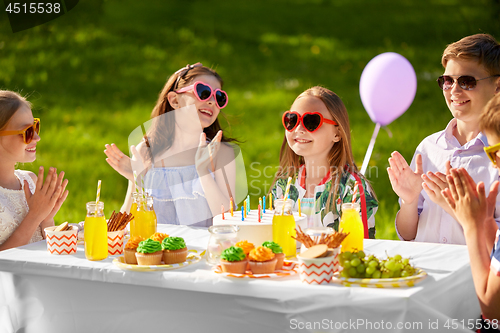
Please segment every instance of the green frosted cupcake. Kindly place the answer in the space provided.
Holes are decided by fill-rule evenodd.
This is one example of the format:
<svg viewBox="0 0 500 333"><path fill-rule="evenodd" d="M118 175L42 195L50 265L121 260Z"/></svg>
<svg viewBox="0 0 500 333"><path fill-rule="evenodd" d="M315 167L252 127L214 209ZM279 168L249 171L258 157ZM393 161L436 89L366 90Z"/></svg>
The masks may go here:
<svg viewBox="0 0 500 333"><path fill-rule="evenodd" d="M136 257L138 265L157 265L161 264L162 257L163 255L161 246L160 242L151 239L147 239L141 242L140 242L137 248Z"/></svg>
<svg viewBox="0 0 500 333"><path fill-rule="evenodd" d="M180 237L168 237L164 238L161 244L161 248L163 249L163 260L165 264L175 264L185 262L188 254L188 250L185 243L184 239Z"/></svg>
<svg viewBox="0 0 500 333"><path fill-rule="evenodd" d="M244 274L246 270L248 261L244 252L242 248L233 246L232 246L222 251L221 257L221 267L223 272L239 274Z"/></svg>
<svg viewBox="0 0 500 333"><path fill-rule="evenodd" d="M267 241L262 244L263 247L266 247L272 250L275 255L277 259L276 267L275 270L281 270L284 262L285 256L280 245L272 241Z"/></svg>

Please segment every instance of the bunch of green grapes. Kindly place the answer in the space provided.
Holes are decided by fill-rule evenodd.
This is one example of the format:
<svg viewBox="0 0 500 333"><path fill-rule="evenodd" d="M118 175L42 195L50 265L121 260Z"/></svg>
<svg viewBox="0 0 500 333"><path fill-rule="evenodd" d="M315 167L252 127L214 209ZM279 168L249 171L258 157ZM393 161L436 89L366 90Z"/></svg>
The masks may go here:
<svg viewBox="0 0 500 333"><path fill-rule="evenodd" d="M340 276L347 278L394 278L411 276L415 274L415 269L411 264L410 266L409 258L402 258L402 256L398 254L383 260L378 259L374 255L366 256L363 251L351 252L347 251L339 254L339 262L343 269Z"/></svg>

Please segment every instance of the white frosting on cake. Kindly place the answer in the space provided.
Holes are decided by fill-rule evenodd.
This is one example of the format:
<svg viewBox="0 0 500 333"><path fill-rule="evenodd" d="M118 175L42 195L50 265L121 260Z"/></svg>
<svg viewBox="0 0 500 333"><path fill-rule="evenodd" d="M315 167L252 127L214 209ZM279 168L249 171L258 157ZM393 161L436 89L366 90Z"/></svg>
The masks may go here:
<svg viewBox="0 0 500 333"><path fill-rule="evenodd" d="M246 240L251 243L253 243L256 247L261 245L264 241L272 241L272 219L274 214L274 210L266 210L266 212L259 223L258 220L258 210L252 210L248 213L246 218L242 222L241 214L241 210L237 211L234 211L233 216L228 212L224 214L224 219L222 218L222 214L218 215L213 218L213 225L237 225L240 229L238 233L238 240ZM297 212L294 212L294 218L297 226L300 226L303 230L307 228L307 221L305 213L300 216Z"/></svg>

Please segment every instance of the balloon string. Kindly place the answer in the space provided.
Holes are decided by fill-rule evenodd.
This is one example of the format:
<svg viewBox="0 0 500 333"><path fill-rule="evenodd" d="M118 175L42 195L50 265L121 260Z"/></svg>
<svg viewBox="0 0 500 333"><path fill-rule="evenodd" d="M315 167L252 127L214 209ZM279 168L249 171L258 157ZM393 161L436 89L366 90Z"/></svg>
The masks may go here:
<svg viewBox="0 0 500 333"><path fill-rule="evenodd" d="M367 167L373 151L376 139L378 135L381 126L379 122L376 125L369 144L362 166L360 173L363 175L365 174Z"/></svg>

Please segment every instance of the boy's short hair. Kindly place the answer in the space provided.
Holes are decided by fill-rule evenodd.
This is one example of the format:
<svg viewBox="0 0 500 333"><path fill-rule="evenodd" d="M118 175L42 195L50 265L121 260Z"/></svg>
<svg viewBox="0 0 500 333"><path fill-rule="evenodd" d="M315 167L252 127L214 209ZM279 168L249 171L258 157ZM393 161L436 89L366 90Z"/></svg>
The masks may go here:
<svg viewBox="0 0 500 333"><path fill-rule="evenodd" d="M458 41L448 45L443 53L441 62L445 68L450 59L475 60L479 62L478 63L483 65L490 75L500 74L500 44L496 41L494 37L488 34L477 34L465 37Z"/></svg>
<svg viewBox="0 0 500 333"><path fill-rule="evenodd" d="M485 131L490 133L495 134L500 137L500 93L497 93L485 106L482 113L480 117L480 121L479 125L481 131L485 132Z"/></svg>

